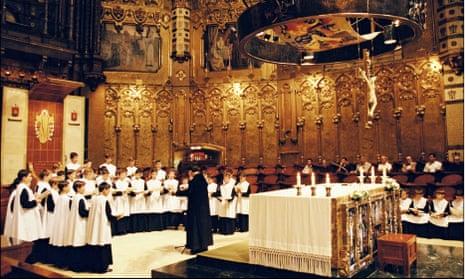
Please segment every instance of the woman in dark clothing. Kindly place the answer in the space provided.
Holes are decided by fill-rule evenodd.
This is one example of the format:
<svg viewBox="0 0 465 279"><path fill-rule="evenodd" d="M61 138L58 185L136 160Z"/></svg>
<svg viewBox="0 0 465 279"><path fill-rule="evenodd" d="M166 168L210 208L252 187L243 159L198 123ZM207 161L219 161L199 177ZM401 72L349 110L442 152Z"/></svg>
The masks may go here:
<svg viewBox="0 0 465 279"><path fill-rule="evenodd" d="M188 199L186 222L186 248L190 250L192 255L207 250L209 245L213 245L212 226L211 222L209 205L208 192L207 188L208 184L204 174L200 170L197 166L192 166L189 171L189 176L191 179L189 182L189 186L186 192Z"/></svg>

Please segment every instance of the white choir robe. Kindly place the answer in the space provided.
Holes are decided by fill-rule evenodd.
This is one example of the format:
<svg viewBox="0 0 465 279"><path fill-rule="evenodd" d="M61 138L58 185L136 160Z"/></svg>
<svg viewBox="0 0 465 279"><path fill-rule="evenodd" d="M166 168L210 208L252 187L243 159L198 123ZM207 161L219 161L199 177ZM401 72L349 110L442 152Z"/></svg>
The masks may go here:
<svg viewBox="0 0 465 279"><path fill-rule="evenodd" d="M220 218L231 218L235 219L236 217L236 207L237 199L235 198L234 191L235 181L234 179L230 179L229 183L221 185L220 188L220 195L221 193L220 200L221 200L219 209L218 214ZM230 201L228 200L233 199Z"/></svg>
<svg viewBox="0 0 465 279"><path fill-rule="evenodd" d="M249 197L247 197L240 195L241 196L237 196L237 205L236 210L237 208L237 213L240 214L248 215L249 213ZM250 183L247 181L242 181L244 182L240 182L235 186L240 188L240 192L243 194L247 193L249 191Z"/></svg>
<svg viewBox="0 0 465 279"><path fill-rule="evenodd" d="M450 209L451 215L448 216L448 239L455 240L462 240L463 242L464 232L464 205L463 200L457 201L458 200L454 200L450 202Z"/></svg>
<svg viewBox="0 0 465 279"><path fill-rule="evenodd" d="M208 184L207 191L208 189L209 197L209 201L210 215L212 216L216 216L218 215L218 211L219 205L220 207L219 201L217 198L212 196L212 194L216 193L218 185L216 184L218 183L211 182L213 183Z"/></svg>
<svg viewBox="0 0 465 279"><path fill-rule="evenodd" d="M11 231L11 236L16 239L20 242L26 241L31 242L37 240L41 238L42 227L41 220L40 211L38 206L31 208L22 208L20 201L20 197L23 191L27 192L29 202L35 200L34 194L32 190L29 186L23 183L20 183L17 185L16 196L14 200L13 213L13 217L11 221L12 228Z"/></svg>
<svg viewBox="0 0 465 279"><path fill-rule="evenodd" d="M73 197L71 204L71 208L68 223L68 231L66 245L72 246L79 247L86 245L86 237L87 217L81 217L79 214L79 204L82 199L86 206L86 210L90 210L88 206L83 195L78 193Z"/></svg>
<svg viewBox="0 0 465 279"><path fill-rule="evenodd" d="M70 215L70 204L71 198L66 194L60 194L56 202L55 207L55 213L52 232L51 233L49 243L54 246L58 247L62 247L66 246L68 237L67 234L69 233L68 228L68 222Z"/></svg>
<svg viewBox="0 0 465 279"><path fill-rule="evenodd" d="M4 231L3 233L5 237L8 241L8 245L16 245L20 244L18 240L12 234L12 229L13 211L12 209L14 205L12 200L15 200L16 194L16 189L11 192L8 202L5 219L4 227Z"/></svg>
<svg viewBox="0 0 465 279"><path fill-rule="evenodd" d="M179 181L175 179L168 179L164 181L164 188L169 192L165 195L164 200L164 207L166 212L180 212L180 200L179 198L175 196L175 194L178 190L179 186Z"/></svg>
<svg viewBox="0 0 465 279"><path fill-rule="evenodd" d="M114 193L118 192L122 192L122 195L114 195L113 194L111 198L109 198L111 209L112 207L112 212L116 215L122 215L125 217L129 216L129 199L127 193L124 192L128 190L130 182L129 178L124 178L123 180L119 179L117 179L114 183L112 191Z"/></svg>
<svg viewBox="0 0 465 279"><path fill-rule="evenodd" d="M435 226L447 228L448 226L448 218L446 217L437 217L437 215L445 213L446 207L447 209L448 204L447 200L443 199L439 200L435 198L432 202L433 204L434 212L430 212L430 217L429 222L433 225Z"/></svg>
<svg viewBox="0 0 465 279"><path fill-rule="evenodd" d="M53 211L49 211L48 208L48 204L46 210L47 208L46 219L47 219L46 224L47 222L46 229L46 234L49 239L52 232L55 220L55 218L56 206L59 195L58 191L55 189L51 188L50 191L50 195L46 198L49 199L53 199L54 205L55 205L55 209Z"/></svg>
<svg viewBox="0 0 465 279"><path fill-rule="evenodd" d="M38 203L39 210L41 218L41 222L42 228L40 234L40 238L43 239L49 238L49 231L47 228L49 227L47 207L47 200L46 198L40 203ZM45 191L50 191L51 187L49 183L45 181L39 181L37 184L37 189L36 194L40 194L44 192ZM41 204L44 203L44 205Z"/></svg>
<svg viewBox="0 0 465 279"><path fill-rule="evenodd" d="M131 180L131 186L130 191L132 191L137 195L133 196L129 196L129 208L130 214L138 214L145 213L146 209L144 192L145 190L145 181L141 178L137 179L135 178Z"/></svg>
<svg viewBox="0 0 465 279"><path fill-rule="evenodd" d="M107 218L106 211L106 204L108 201L107 197L101 194L95 196L92 206L89 210L89 215L86 228L86 233L85 235L86 243L90 245L102 246L104 245L111 244L112 237L110 220Z"/></svg>
<svg viewBox="0 0 465 279"><path fill-rule="evenodd" d="M399 204L400 210L406 212L409 208L409 207L412 202L413 201L409 198L404 198L406 199L400 199ZM401 221L406 221L409 214L405 213L402 213L401 216Z"/></svg>
<svg viewBox="0 0 465 279"><path fill-rule="evenodd" d="M151 179L146 182L148 191L152 192L151 193L150 195L146 197L146 209L147 213L162 213L164 212L163 203L163 198L161 194L162 189L163 189L161 181L157 179Z"/></svg>

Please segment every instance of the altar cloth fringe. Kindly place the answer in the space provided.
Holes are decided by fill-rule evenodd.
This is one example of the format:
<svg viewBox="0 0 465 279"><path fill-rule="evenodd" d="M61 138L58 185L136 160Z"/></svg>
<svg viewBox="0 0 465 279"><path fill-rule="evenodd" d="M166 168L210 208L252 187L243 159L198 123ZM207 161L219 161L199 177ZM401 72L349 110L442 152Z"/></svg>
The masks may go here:
<svg viewBox="0 0 465 279"><path fill-rule="evenodd" d="M260 265L299 272L305 273L309 273L324 276L331 276L331 257L304 253L299 253L275 249L266 248L253 246L249 246L249 253L250 263Z"/></svg>

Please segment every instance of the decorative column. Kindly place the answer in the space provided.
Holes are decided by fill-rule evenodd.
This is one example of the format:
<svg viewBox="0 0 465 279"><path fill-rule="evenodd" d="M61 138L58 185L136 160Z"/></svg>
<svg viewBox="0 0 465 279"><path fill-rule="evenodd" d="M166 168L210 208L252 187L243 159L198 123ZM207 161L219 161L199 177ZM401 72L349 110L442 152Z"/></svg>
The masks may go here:
<svg viewBox="0 0 465 279"><path fill-rule="evenodd" d="M259 145L258 144L259 151L258 149L259 155L259 164L262 164L263 162L263 134L264 120L258 120L257 123L258 133Z"/></svg>
<svg viewBox="0 0 465 279"><path fill-rule="evenodd" d="M395 117L396 123L396 140L398 151L397 161L402 161L403 159L402 140L402 135L401 130L400 119L402 115L402 111L403 109L402 107L398 107L394 110L393 115L394 119Z"/></svg>
<svg viewBox="0 0 465 279"><path fill-rule="evenodd" d="M152 155L151 162L154 162L156 157L157 136L158 128L158 124L153 124L151 125L152 141ZM172 134L172 128L171 130L171 136Z"/></svg>
<svg viewBox="0 0 465 279"><path fill-rule="evenodd" d="M240 120L239 126L241 133L241 160L243 164L245 161L246 152L245 141L245 137L246 121L242 120L241 122Z"/></svg>
<svg viewBox="0 0 465 279"><path fill-rule="evenodd" d="M337 133L336 140L336 153L337 155L336 162L339 162L341 156L340 147L340 132L341 134L338 123L339 124L341 119L341 115L342 114L338 113L334 116L333 117L333 124L337 125L336 126L336 135Z"/></svg>
<svg viewBox="0 0 465 279"><path fill-rule="evenodd" d="M229 123L227 120L225 123L224 121L222 125L223 135L223 144L225 147L227 146L227 136L229 127ZM227 155L227 148L226 148L225 149L224 160L223 164L226 165L227 165L228 160Z"/></svg>
<svg viewBox="0 0 465 279"><path fill-rule="evenodd" d="M318 135L318 139L317 144L318 142L317 148L318 154L318 158L321 160L322 157L322 131L321 131L323 123L323 119L322 115L318 115L316 118L315 123L317 126L318 132L317 130ZM320 160L320 164L321 162Z"/></svg>
<svg viewBox="0 0 465 279"><path fill-rule="evenodd" d="M299 147L299 153L300 153L302 157L304 153L304 128L303 130L305 123L305 117L302 116L297 118L296 126L297 128L297 142L295 143L299 142L299 136L300 138L300 143L301 143Z"/></svg>
<svg viewBox="0 0 465 279"><path fill-rule="evenodd" d="M416 116L417 118L420 122L420 133L419 137L420 143L420 151L422 159L423 160L425 160L425 156L426 152L425 153L424 138L424 116L426 109L427 108L423 105L420 105L416 106Z"/></svg>

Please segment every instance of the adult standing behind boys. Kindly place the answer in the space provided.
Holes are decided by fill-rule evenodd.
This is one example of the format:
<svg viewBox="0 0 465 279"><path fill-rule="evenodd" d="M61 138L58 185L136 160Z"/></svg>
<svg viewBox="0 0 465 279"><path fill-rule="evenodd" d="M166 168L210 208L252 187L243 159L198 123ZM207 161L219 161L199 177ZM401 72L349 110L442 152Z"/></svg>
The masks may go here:
<svg viewBox="0 0 465 279"><path fill-rule="evenodd" d="M189 171L189 177L192 177L189 181L189 186L186 192L188 198L186 222L186 248L190 250L192 255L207 250L209 245L213 245L212 226L210 215L208 192L208 184L204 174L200 170L198 166L192 166Z"/></svg>

